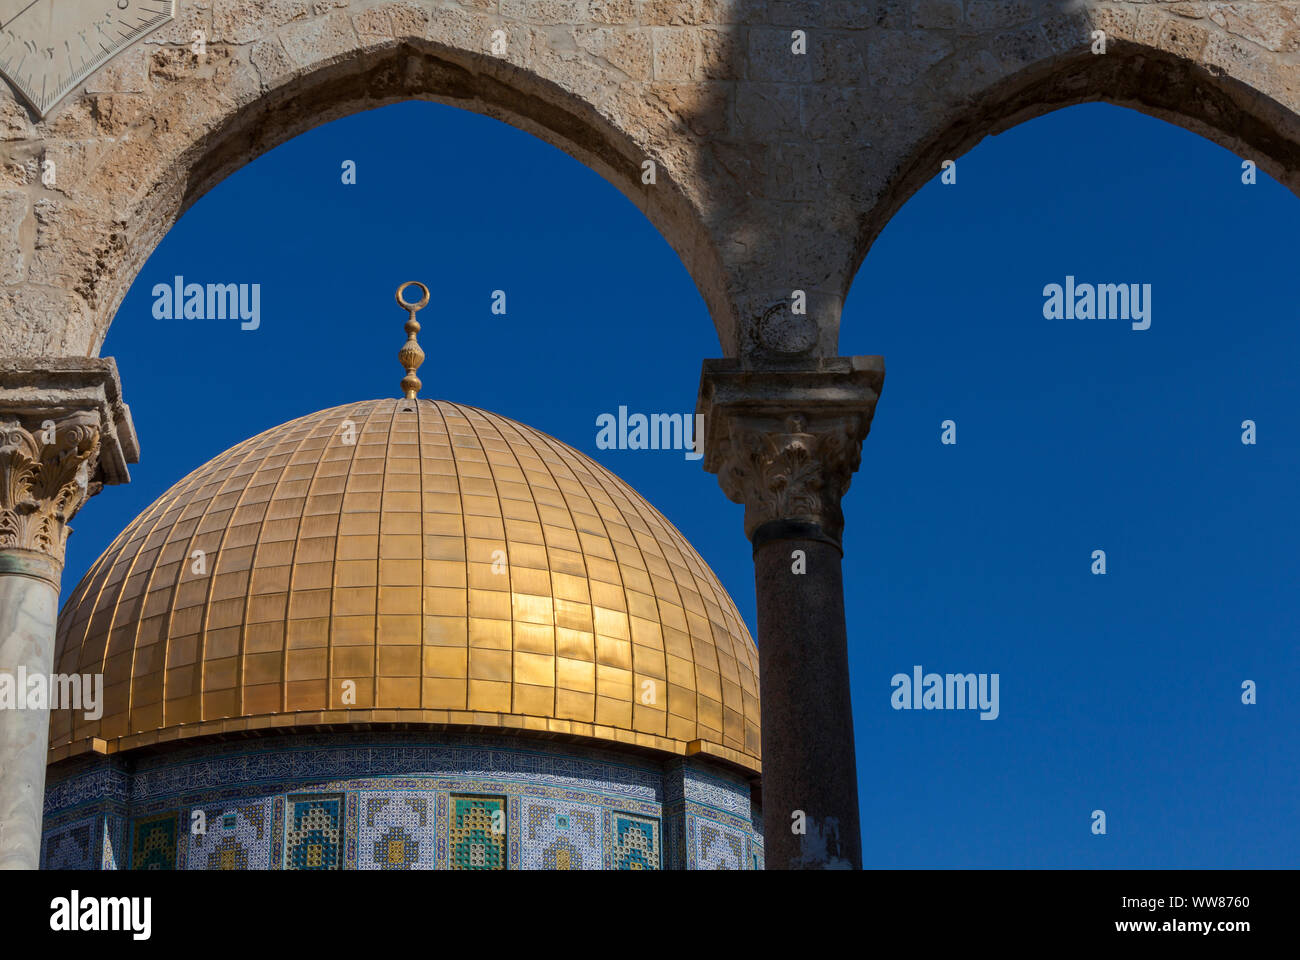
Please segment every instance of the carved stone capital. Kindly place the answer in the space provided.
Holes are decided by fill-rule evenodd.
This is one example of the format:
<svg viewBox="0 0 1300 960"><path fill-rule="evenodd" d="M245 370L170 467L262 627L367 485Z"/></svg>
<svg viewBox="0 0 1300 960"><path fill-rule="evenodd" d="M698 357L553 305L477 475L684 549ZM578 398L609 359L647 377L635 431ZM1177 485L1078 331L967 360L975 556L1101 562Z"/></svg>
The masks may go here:
<svg viewBox="0 0 1300 960"><path fill-rule="evenodd" d="M794 413L782 419L734 416L728 420L728 436L719 443L718 483L731 501L745 504L745 535L752 539L759 526L772 521L792 521L818 524L827 535L838 541L844 526L840 503L860 462L862 435L860 416L809 419L804 413Z"/></svg>
<svg viewBox="0 0 1300 960"><path fill-rule="evenodd" d="M729 499L745 506L745 533L751 539L767 523L813 524L838 544L844 526L841 502L860 463L862 443L868 433L884 375L883 361L879 356L823 359L774 369L747 370L738 361L705 361L696 413L704 414L704 468L718 475L720 485Z"/></svg>
<svg viewBox="0 0 1300 960"><path fill-rule="evenodd" d="M44 358L0 360L0 572L20 572L56 581L62 567L69 522L86 500L108 483L123 483L129 480L126 464L139 458L128 408L121 400L115 365L110 359Z"/></svg>
<svg viewBox="0 0 1300 960"><path fill-rule="evenodd" d="M102 485L90 480L98 460L100 441L98 418L92 412L79 412L56 419L48 418L38 424L0 415L0 550L23 550L41 554L62 565L68 529L67 523L86 500Z"/></svg>

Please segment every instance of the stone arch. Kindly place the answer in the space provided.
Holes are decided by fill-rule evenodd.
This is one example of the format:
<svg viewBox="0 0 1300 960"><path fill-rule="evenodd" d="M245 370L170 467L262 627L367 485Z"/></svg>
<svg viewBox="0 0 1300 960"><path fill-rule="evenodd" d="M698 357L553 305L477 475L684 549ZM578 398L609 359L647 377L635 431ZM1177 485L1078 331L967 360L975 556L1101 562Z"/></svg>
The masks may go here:
<svg viewBox="0 0 1300 960"><path fill-rule="evenodd" d="M1138 107L1239 149L1257 152L1262 168L1295 187L1300 99L1300 4L1190 1L1146 5L1104 0L854 0L830 5L784 0L220 0L204 5L181 0L177 21L122 53L38 125L15 100L0 95L0 314L0 355L94 355L134 269L187 204L240 163L318 122L397 99L430 98L499 117L558 145L603 175L637 204L680 256L710 309L725 354L763 362L835 355L842 300L875 234L948 154L958 155L982 136L1068 103L1102 99ZM209 57L198 63L186 46L193 28L207 29ZM41 188L38 170L44 157L59 161L59 187ZM1107 31L1109 52L1095 57L1089 50L1093 29ZM484 52L494 29L510 38L504 55ZM641 185L641 162L657 163L657 185ZM805 291L807 315L794 314L795 290ZM790 38L798 32L807 52L795 55Z"/></svg>
<svg viewBox="0 0 1300 960"><path fill-rule="evenodd" d="M1144 10L1141 15L1112 4L1098 4L1069 28L1068 35L1090 38L1092 29L1107 33L1106 54L1096 55L1088 42L1039 49L1029 42L1017 55L1025 65L980 88L969 100L940 113L888 176L874 203L862 209L854 242L850 284L876 237L909 198L939 173L944 160L956 160L986 138L1053 111L1084 102L1102 101L1136 110L1194 132L1256 164L1300 196L1300 70L1295 59L1269 55L1300 49L1300 5L1278 5L1292 8L1288 19L1252 24L1244 18L1210 17L1212 7L1242 7L1242 4L1177 4L1174 10Z"/></svg>
<svg viewBox="0 0 1300 960"><path fill-rule="evenodd" d="M573 55L538 18L507 17L450 3L305 3L270 1L259 4L178 5L177 20L114 59L39 124L16 99L0 94L0 117L9 129L0 150L12 189L0 193L0 230L12 225L17 267L0 275L0 306L13 320L0 334L0 356L97 355L116 308L152 250L185 210L220 180L271 148L328 120L402 100L427 99L479 112L514 125L562 149L609 180L642 211L680 256L716 318L730 316L716 250L707 233L675 133L627 80L648 68L612 26L566 27L581 49ZM43 189L39 173L46 158L56 162L57 185ZM206 32L206 53L196 57L187 39L195 28ZM654 188L642 185L642 163L650 158L657 164ZM488 52L496 31L507 37L503 54ZM729 333L719 326L725 348Z"/></svg>

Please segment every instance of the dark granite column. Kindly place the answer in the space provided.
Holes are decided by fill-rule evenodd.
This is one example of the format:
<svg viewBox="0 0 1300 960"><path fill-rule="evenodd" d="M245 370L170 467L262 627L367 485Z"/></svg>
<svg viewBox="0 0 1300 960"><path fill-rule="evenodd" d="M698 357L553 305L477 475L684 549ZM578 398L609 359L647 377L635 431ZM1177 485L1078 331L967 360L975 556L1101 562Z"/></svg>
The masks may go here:
<svg viewBox="0 0 1300 960"><path fill-rule="evenodd" d="M843 522L840 502L858 465L884 376L883 361L876 356L817 360L765 370L744 369L738 361L705 361L697 410L704 415L705 468L716 473L727 497L745 505L745 530L754 547L760 664L765 858L767 869L860 869L861 845L840 544Z"/></svg>

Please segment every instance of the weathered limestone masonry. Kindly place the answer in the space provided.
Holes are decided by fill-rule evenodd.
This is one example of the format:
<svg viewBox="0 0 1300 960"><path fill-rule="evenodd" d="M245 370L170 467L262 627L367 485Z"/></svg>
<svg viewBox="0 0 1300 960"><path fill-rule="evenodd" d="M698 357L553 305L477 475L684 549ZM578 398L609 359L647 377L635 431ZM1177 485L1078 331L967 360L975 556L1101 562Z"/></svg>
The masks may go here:
<svg viewBox="0 0 1300 960"><path fill-rule="evenodd" d="M5 86L0 99L0 356L95 356L124 292L153 247L185 208L222 177L272 147L318 123L365 108L412 97L440 100L506 119L552 142L603 174L637 203L676 249L709 304L725 355L836 355L839 307L867 246L902 202L939 169L987 134L1062 105L1102 97L1177 121L1250 158L1294 187L1300 184L1300 4L1285 2L1081 2L1056 0L447 0L180 0L176 19L113 59L39 123ZM808 292L808 315L793 317L785 307L795 288ZM1105 56L1090 53L1094 28L1110 35ZM658 165L655 185L640 182L645 159ZM806 31L807 54L792 54L794 30ZM205 32L206 55L189 51L194 30ZM45 159L55 161L55 185L40 182ZM504 53L488 53L496 30L505 31Z"/></svg>
<svg viewBox="0 0 1300 960"><path fill-rule="evenodd" d="M1069 0L293 0L179 0L176 20L119 54L40 121L5 87L0 90L0 358L95 358L123 294L156 244L185 209L220 179L266 150L326 120L401 99L428 98L499 117L564 149L618 186L663 233L695 280L716 324L723 354L747 371L803 370L783 414L817 424L822 414L801 404L823 393L855 396L863 436L876 391L864 388L861 362L837 361L840 308L857 267L884 224L916 189L984 136L1067 104L1104 98L1179 123L1250 159L1295 190L1300 181L1300 3ZM786 596L766 572L765 545L757 548L760 617L784 616L782 632L843 628L823 621L839 600L837 537L816 521L808 557L835 552L837 572L812 589ZM818 779L825 771L767 760L766 790L780 792L787 777ZM805 445L827 488L839 485L845 460L818 463L821 441ZM837 827L844 860L855 864L856 816ZM782 385L774 380L757 385L769 416ZM764 676L763 709L777 709L780 692ZM1106 54L1092 53L1094 30L1107 33ZM655 183L641 180L646 160L654 162ZM196 30L205 43L202 54L190 49ZM795 422L781 436L810 432ZM743 484L727 493L750 498Z"/></svg>

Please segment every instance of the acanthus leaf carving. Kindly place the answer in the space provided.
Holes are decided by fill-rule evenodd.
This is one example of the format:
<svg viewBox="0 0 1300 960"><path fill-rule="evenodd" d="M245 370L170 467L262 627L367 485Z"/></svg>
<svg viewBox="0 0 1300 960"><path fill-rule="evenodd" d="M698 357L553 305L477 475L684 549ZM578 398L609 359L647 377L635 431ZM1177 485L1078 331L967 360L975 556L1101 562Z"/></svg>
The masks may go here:
<svg viewBox="0 0 1300 960"><path fill-rule="evenodd" d="M780 520L794 520L818 524L826 534L838 540L844 527L841 501L860 462L862 439L866 432L859 415L815 418L796 413L781 419L732 417L718 469L719 483L730 500L746 505L745 532L750 538L762 524Z"/></svg>
<svg viewBox="0 0 1300 960"><path fill-rule="evenodd" d="M68 523L92 493L90 480L99 454L100 430L96 415L80 412L34 424L17 419L0 419L0 549L21 549L42 553L62 565L69 527Z"/></svg>

